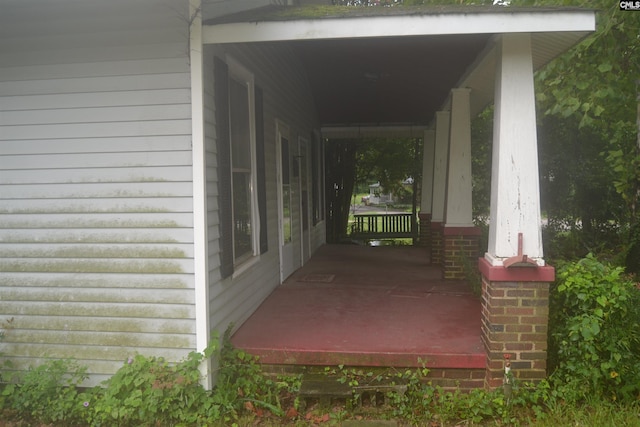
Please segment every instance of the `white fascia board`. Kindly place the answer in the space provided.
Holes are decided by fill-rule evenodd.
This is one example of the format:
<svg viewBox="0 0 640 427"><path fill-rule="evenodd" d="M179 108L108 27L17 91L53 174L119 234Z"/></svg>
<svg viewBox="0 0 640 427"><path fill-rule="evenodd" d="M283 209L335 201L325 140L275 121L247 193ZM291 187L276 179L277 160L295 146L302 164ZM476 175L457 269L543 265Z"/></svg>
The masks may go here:
<svg viewBox="0 0 640 427"><path fill-rule="evenodd" d="M424 15L382 16L362 18L335 18L283 21L249 22L203 26L203 43L208 44L325 39L430 35L552 32L582 32L595 30L595 12L590 10L580 11L502 12L434 14Z"/></svg>

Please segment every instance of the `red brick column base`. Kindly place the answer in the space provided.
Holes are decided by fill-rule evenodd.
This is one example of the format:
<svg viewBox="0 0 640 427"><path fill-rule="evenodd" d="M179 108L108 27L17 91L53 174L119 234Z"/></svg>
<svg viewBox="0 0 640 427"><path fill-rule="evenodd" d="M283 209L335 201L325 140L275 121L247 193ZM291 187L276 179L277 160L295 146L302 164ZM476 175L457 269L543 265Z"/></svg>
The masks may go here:
<svg viewBox="0 0 640 427"><path fill-rule="evenodd" d="M430 224L431 240L431 264L435 264L438 265L442 264L443 250L443 222L433 222L433 220Z"/></svg>
<svg viewBox="0 0 640 427"><path fill-rule="evenodd" d="M465 264L470 266L475 265L479 252L479 241L481 230L477 227L444 227L442 236L443 240L443 247L442 260L445 279L465 279Z"/></svg>
<svg viewBox="0 0 640 427"><path fill-rule="evenodd" d="M485 385L490 388L503 386L505 355L509 355L511 363L511 372L514 377L526 381L537 381L546 378L548 317L549 309L549 284L555 280L555 271L553 267L517 267L507 268L500 266L493 266L482 257L478 263L482 278L482 338L487 354L487 367Z"/></svg>
<svg viewBox="0 0 640 427"><path fill-rule="evenodd" d="M422 247L431 247L431 221L432 215L429 213L419 213L419 241L418 245Z"/></svg>

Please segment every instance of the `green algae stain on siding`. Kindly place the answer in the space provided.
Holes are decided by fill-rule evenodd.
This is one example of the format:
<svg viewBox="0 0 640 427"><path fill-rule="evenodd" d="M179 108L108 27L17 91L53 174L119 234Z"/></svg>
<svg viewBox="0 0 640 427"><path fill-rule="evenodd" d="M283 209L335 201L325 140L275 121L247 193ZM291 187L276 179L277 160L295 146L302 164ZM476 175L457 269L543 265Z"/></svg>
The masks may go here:
<svg viewBox="0 0 640 427"><path fill-rule="evenodd" d="M26 232L18 232L8 233L2 236L0 240L3 243L57 243L61 244L68 243L128 243L132 244L157 243L168 244L179 243L179 240L174 237L170 237L166 234L162 234L158 231L152 233L148 232L138 232L134 234L129 233L115 232L107 234L103 234L88 232L67 231L63 234L55 234L51 233L43 236L35 236Z"/></svg>
<svg viewBox="0 0 640 427"><path fill-rule="evenodd" d="M0 271L7 272L74 273L122 273L171 274L184 273L185 271L179 263L173 261L161 260L127 260L127 262L115 262L115 260L95 260L59 259L54 261L44 260L32 260L26 261L20 260L0 261Z"/></svg>
<svg viewBox="0 0 640 427"><path fill-rule="evenodd" d="M138 276L133 279L130 276L125 279L121 276L111 275L103 275L99 274L89 276L85 274L81 276L64 274L60 275L28 275L20 274L3 277L2 284L5 288L16 287L24 288L35 287L64 288L112 288L117 289L125 287L134 287L140 289L153 289L161 291L165 289L190 289L194 286L190 286L181 276L164 274L160 275L152 275Z"/></svg>
<svg viewBox="0 0 640 427"><path fill-rule="evenodd" d="M187 305L192 304L194 297L192 291L181 289L164 289L160 291L153 289L120 288L115 291L108 289L79 289L75 288L67 289L38 289L35 298L32 289L14 288L3 290L3 298L7 301L22 301L26 302L33 301L60 303L92 303L143 304L182 304Z"/></svg>
<svg viewBox="0 0 640 427"><path fill-rule="evenodd" d="M108 213L169 213L172 211L167 208L144 206L116 206L106 209L97 209L91 206L67 204L67 205L53 207L31 208L17 208L13 209L6 207L0 207L0 214L19 214L23 215L28 214L62 214L87 213L91 214Z"/></svg>
<svg viewBox="0 0 640 427"><path fill-rule="evenodd" d="M165 320L176 319L194 319L193 305L164 303L156 303L152 304L144 303L112 303L90 302L47 302L35 304L31 301L0 301L0 312L7 313L17 316L84 316L96 318L100 318L104 321L109 321L114 318L161 319Z"/></svg>
<svg viewBox="0 0 640 427"><path fill-rule="evenodd" d="M93 219L84 217L82 218L76 218L72 220L59 220L61 221L36 219L32 220L19 220L4 224L2 228L9 229L36 229L63 228L67 229L88 228L177 228L181 226L174 220L159 220L153 221L141 219L121 219L117 218L104 220Z"/></svg>
<svg viewBox="0 0 640 427"><path fill-rule="evenodd" d="M0 258L4 257L7 258L15 257L26 258L125 258L129 259L134 258L188 258L185 252L177 248L173 248L164 246L160 247L136 247L132 244L130 248L118 247L99 247L87 245L82 245L79 247L67 247L56 249L44 249L21 250L17 248L9 249L0 248Z"/></svg>
<svg viewBox="0 0 640 427"><path fill-rule="evenodd" d="M33 317L23 317L17 316L15 322L23 329L31 330L54 331L81 331L104 332L133 333L168 334L194 334L193 322L188 319L170 319L166 320L152 319L145 319L129 317L123 319L113 318L106 322L102 318L71 316L69 317L61 316L47 317L43 319L37 316Z"/></svg>
<svg viewBox="0 0 640 427"><path fill-rule="evenodd" d="M189 348L195 344L192 335L172 334L168 334L164 336L156 334L137 334L113 332L79 331L70 330L54 331L20 330L15 333L10 342L17 344L26 344L31 343L60 345L81 346L124 347L138 347L142 341L145 347L168 348Z"/></svg>

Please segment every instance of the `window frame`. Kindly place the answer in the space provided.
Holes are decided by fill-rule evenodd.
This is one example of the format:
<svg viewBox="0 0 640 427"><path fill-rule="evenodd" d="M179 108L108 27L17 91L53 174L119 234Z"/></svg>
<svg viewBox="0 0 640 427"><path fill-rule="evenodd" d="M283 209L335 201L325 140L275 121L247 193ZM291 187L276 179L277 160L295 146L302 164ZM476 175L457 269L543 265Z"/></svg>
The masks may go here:
<svg viewBox="0 0 640 427"><path fill-rule="evenodd" d="M236 228L234 223L232 230L234 277L239 275L260 258L260 219L257 192L257 170L256 137L255 92L255 79L253 73L232 57L228 56L225 58L228 66L228 79L230 87L232 80L247 87L247 101L249 132L250 158L249 185L250 214L251 228L251 250L240 257L236 257ZM234 173L243 171L234 169L233 156L233 136L230 132L230 147L229 158L231 173L231 190L233 195L235 188ZM233 218L235 218L234 198L232 197L231 209ZM231 90L229 96L229 107L231 104ZM231 110L229 116L229 122L231 127Z"/></svg>

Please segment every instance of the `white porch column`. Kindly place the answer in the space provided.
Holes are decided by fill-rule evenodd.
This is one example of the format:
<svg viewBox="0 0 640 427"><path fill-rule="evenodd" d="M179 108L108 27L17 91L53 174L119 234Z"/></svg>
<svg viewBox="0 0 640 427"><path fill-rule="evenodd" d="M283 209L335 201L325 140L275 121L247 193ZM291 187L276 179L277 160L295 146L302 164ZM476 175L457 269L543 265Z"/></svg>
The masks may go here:
<svg viewBox="0 0 640 427"><path fill-rule="evenodd" d="M478 258L480 229L473 225L472 210L471 140L470 97L470 89L464 88L456 88L451 91L451 114L447 179L444 227L442 229L443 252L442 257L444 279L466 279L465 267Z"/></svg>
<svg viewBox="0 0 640 427"><path fill-rule="evenodd" d="M457 88L452 90L452 101L448 171L445 216L445 227L473 227L472 216L472 189L471 156L470 89L464 88Z"/></svg>
<svg viewBox="0 0 640 427"><path fill-rule="evenodd" d="M431 240L431 264L442 264L443 242L443 236L442 229L444 222L447 171L448 161L450 112L446 111L440 111L436 113L435 140L433 170L432 215L430 224Z"/></svg>
<svg viewBox="0 0 640 427"><path fill-rule="evenodd" d="M434 155L433 189L432 198L432 222L443 223L444 221L445 196L448 160L447 161L449 142L450 111L438 111L436 115L435 146Z"/></svg>
<svg viewBox="0 0 640 427"><path fill-rule="evenodd" d="M432 214L433 185L434 181L434 167L435 145L435 130L425 130L423 136L423 158L422 173L421 196L420 212L424 214Z"/></svg>
<svg viewBox="0 0 640 427"><path fill-rule="evenodd" d="M435 130L425 130L423 134L423 154L422 177L421 187L420 210L418 215L420 227L419 228L419 246L432 247L432 232L431 228L432 210L433 188L434 155L435 145Z"/></svg>
<svg viewBox="0 0 640 427"><path fill-rule="evenodd" d="M490 221L488 251L485 257L492 266L502 265L502 259L518 255L518 234L523 233L523 253L530 258L536 259L539 265L544 265L541 229L535 103L535 99L530 35L525 33L503 35L498 45L495 96L494 129L491 194Z"/></svg>
<svg viewBox="0 0 640 427"><path fill-rule="evenodd" d="M501 386L504 378L504 354L510 354L512 363L519 367L511 371L515 377L538 381L546 377L546 360L549 300L549 285L555 278L554 267L544 265L542 247L539 195L535 106L530 34L504 34L497 45L494 129L490 221L488 252L477 262L482 276L482 338L487 354L487 367L486 384L493 387ZM522 232L522 253L518 253L518 234ZM504 333L514 331L535 333Z"/></svg>

